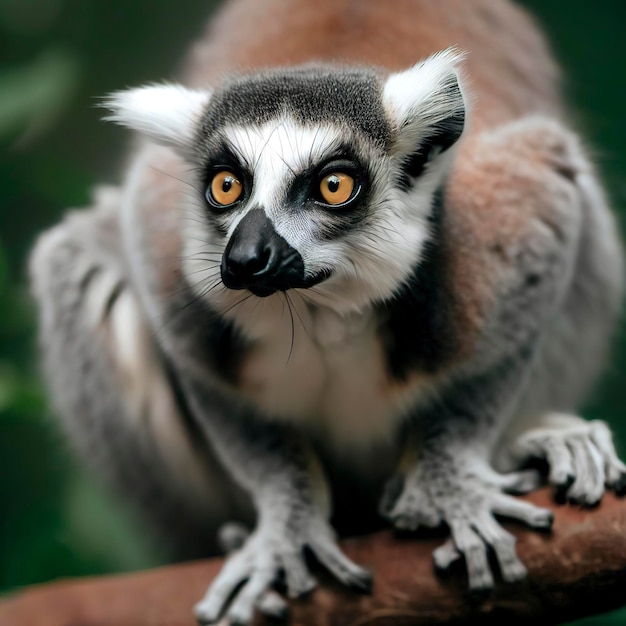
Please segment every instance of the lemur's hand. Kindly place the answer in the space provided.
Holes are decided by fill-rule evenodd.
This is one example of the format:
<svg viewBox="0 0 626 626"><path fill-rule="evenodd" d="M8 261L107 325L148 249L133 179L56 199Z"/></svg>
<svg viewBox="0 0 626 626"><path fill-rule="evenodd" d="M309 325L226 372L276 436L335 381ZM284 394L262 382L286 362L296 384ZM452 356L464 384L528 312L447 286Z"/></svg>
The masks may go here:
<svg viewBox="0 0 626 626"><path fill-rule="evenodd" d="M626 465L620 461L616 453L611 432L605 423L600 421L587 421L577 416L553 413L548 413L531 428L521 434L511 445L511 454L517 465L531 458L545 459L549 466L548 481L557 488L556 495L559 500L566 500L586 506L594 506L601 500L606 488L614 490L619 495L626 493Z"/></svg>
<svg viewBox="0 0 626 626"><path fill-rule="evenodd" d="M389 492L383 497L382 512L398 529L415 530L420 526L435 527L444 521L451 530L452 541L445 544L434 552L435 565L442 570L464 555L471 589L475 590L493 588L494 580L488 560L488 547L495 553L503 579L509 583L525 577L526 569L515 553L515 537L501 527L494 515L521 521L536 529L550 529L553 519L553 513L505 494L504 492L526 492L538 486L538 479L532 471L503 475L494 471L480 458L453 459L439 454L425 453L407 474L398 497L393 502Z"/></svg>
<svg viewBox="0 0 626 626"><path fill-rule="evenodd" d="M219 575L213 582L204 598L195 606L196 616L201 624L213 624L225 615L229 624L244 625L251 623L255 607L266 613L263 603L273 584L283 578L289 597L297 597L312 590L316 582L309 572L303 556L304 547L311 550L319 562L344 584L356 590L368 592L372 583L369 572L350 561L339 549L331 526L315 508L311 506L309 510L299 510L284 518L268 517L264 519L239 550L230 556ZM231 605L226 608L234 593Z"/></svg>

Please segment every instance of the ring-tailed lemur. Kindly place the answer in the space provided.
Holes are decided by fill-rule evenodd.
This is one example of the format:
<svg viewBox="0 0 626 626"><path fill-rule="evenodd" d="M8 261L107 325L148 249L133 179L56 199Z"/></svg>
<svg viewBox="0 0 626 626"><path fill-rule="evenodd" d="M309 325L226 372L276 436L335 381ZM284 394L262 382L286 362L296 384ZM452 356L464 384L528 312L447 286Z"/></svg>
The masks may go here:
<svg viewBox="0 0 626 626"><path fill-rule="evenodd" d="M32 257L33 290L39 302L44 359L55 405L78 449L144 508L148 518L185 556L211 551L217 527L229 519L257 520L254 531L230 559L197 608L199 620L212 624L224 613L234 623L249 623L255 606L283 608L270 589L280 575L292 597L315 585L302 553L306 546L342 583L367 588L370 574L343 556L328 518L342 534L377 528L377 512L403 530L448 524L452 539L434 554L440 568L464 556L471 589L494 584L487 548L494 550L503 580L513 582L526 574L511 537L495 518L503 515L541 529L551 527L552 513L506 494L535 487L535 474L519 469L530 456L547 460L550 482L579 503L595 504L607 487L623 491L625 473L605 424L584 421L574 414L603 364L623 285L622 260L614 223L593 170L576 136L564 126L555 68L540 35L522 12L503 0L406 0L396 12L375 0L347 3L334 0L236 0L215 21L208 38L194 49L184 87L165 84L113 94L108 102L113 120L145 134L121 187L100 189L90 210L75 212L41 238ZM469 53L459 81L460 56L451 44Z"/></svg>

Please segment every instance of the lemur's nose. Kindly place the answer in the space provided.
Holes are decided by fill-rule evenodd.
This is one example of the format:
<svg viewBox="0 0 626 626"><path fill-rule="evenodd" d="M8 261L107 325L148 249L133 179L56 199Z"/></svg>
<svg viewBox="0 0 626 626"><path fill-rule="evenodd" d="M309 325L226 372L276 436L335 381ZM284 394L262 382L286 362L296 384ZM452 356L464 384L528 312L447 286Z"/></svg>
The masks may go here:
<svg viewBox="0 0 626 626"><path fill-rule="evenodd" d="M262 209L252 209L240 222L233 233L227 245L222 259L221 268L222 281L228 289L249 289L258 296L266 296L280 290L285 290L301 282L304 277L304 266L301 255L281 236L277 233L272 223Z"/></svg>
<svg viewBox="0 0 626 626"><path fill-rule="evenodd" d="M226 265L226 270L230 277L241 281L254 280L254 277L261 275L267 271L271 255L271 251L267 246L256 245L248 246L244 245L233 245L228 255Z"/></svg>

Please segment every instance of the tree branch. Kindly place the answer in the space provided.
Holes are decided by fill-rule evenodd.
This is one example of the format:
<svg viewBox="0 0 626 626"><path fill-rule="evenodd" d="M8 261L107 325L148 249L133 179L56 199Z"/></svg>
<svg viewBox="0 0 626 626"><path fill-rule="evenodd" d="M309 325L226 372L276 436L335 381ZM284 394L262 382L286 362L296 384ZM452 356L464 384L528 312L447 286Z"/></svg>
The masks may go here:
<svg viewBox="0 0 626 626"><path fill-rule="evenodd" d="M352 559L371 568L376 575L372 596L360 596L341 589L327 581L308 597L291 603L292 623L296 626L387 626L464 623L501 624L506 620L507 626L536 619L542 624L558 623L617 608L626 602L623 591L626 580L626 502L608 493L599 508L592 511L552 504L549 490L545 489L527 498L540 506L550 506L556 514L553 533L543 535L513 525L509 528L517 535L519 555L530 571L528 580L517 584L499 584L492 594L474 595L467 593L462 564L442 577L433 572L432 550L444 541L441 537L397 539L389 532L343 541L343 548ZM59 582L29 588L0 602L0 626L195 626L192 609L222 565L221 558L178 565L135 574Z"/></svg>

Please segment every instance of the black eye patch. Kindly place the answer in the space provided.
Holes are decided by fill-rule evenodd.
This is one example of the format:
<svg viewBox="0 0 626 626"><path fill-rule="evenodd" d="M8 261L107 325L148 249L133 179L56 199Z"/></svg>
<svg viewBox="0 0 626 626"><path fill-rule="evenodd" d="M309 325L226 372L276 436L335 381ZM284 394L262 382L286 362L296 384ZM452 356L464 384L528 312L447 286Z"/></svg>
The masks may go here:
<svg viewBox="0 0 626 626"><path fill-rule="evenodd" d="M213 146L208 147L202 154L200 162L203 163L201 167L203 183L208 184L219 169L226 169L235 172L241 176L250 176L246 163L226 141L219 141Z"/></svg>

